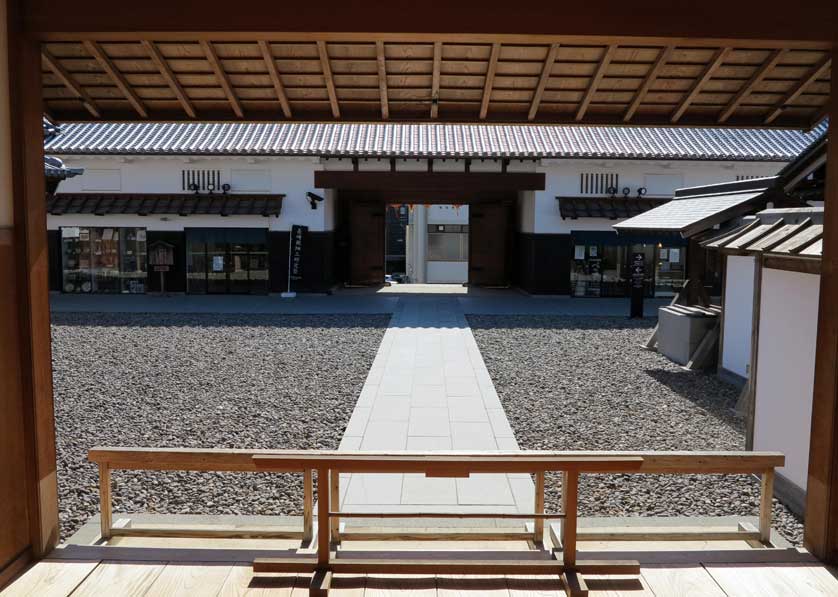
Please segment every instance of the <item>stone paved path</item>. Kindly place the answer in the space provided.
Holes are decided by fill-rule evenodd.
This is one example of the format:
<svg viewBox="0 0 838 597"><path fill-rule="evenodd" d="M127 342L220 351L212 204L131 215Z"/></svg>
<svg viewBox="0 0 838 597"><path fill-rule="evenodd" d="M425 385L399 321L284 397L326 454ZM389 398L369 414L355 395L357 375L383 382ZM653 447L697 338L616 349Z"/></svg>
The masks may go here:
<svg viewBox="0 0 838 597"><path fill-rule="evenodd" d="M518 445L457 297L405 296L401 300L385 335L340 445L341 450L518 450ZM529 512L533 509L534 485L528 475L474 475L466 479L427 479L423 475L405 474L372 475L357 474L341 476L341 508L347 511L456 510L470 511Z"/></svg>

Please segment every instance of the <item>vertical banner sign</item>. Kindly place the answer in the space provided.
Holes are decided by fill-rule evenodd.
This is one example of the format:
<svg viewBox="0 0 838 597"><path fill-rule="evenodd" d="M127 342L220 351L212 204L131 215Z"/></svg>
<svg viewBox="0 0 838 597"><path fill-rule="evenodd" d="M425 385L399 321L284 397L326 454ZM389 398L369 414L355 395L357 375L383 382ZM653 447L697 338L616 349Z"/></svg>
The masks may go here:
<svg viewBox="0 0 838 597"><path fill-rule="evenodd" d="M303 275L303 250L304 240L309 227L306 226L292 225L289 236L289 255L288 278L288 289L286 294L293 297L292 288L292 281L298 281L302 279Z"/></svg>
<svg viewBox="0 0 838 597"><path fill-rule="evenodd" d="M630 318L642 318L644 310L643 306L644 296L645 270L645 257L644 253L633 253L630 262Z"/></svg>

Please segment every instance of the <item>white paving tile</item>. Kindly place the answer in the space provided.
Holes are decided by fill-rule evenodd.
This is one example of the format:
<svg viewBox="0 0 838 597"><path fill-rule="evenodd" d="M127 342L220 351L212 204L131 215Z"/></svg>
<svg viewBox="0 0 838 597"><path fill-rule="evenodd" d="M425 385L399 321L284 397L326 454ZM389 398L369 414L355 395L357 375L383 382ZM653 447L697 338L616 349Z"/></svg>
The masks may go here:
<svg viewBox="0 0 838 597"><path fill-rule="evenodd" d="M408 436L407 445L407 450L428 451L443 451L452 449L452 445L450 436Z"/></svg>
<svg viewBox="0 0 838 597"><path fill-rule="evenodd" d="M453 398L449 401L448 408L451 422L490 422L482 399L478 398L463 398L459 399Z"/></svg>
<svg viewBox="0 0 838 597"><path fill-rule="evenodd" d="M456 480L458 497L458 504L495 504L514 505L515 501L506 475L490 474L476 474L468 478Z"/></svg>
<svg viewBox="0 0 838 597"><path fill-rule="evenodd" d="M457 504L457 490L455 479L441 478L428 478L423 475L415 474L405 474L402 491L402 504L415 504L419 505L432 504Z"/></svg>
<svg viewBox="0 0 838 597"><path fill-rule="evenodd" d="M346 506L372 504L400 504L403 474L352 474L343 502Z"/></svg>
<svg viewBox="0 0 838 597"><path fill-rule="evenodd" d="M370 411L369 421L408 421L410 412L410 397L400 396L379 395Z"/></svg>
<svg viewBox="0 0 838 597"><path fill-rule="evenodd" d="M448 437L452 434L448 418L448 407L420 407L410 409L410 417L409 421L408 434L414 436L437 436Z"/></svg>
<svg viewBox="0 0 838 597"><path fill-rule="evenodd" d="M448 404L444 385L439 385L414 385L410 397L411 406L416 407L444 407Z"/></svg>

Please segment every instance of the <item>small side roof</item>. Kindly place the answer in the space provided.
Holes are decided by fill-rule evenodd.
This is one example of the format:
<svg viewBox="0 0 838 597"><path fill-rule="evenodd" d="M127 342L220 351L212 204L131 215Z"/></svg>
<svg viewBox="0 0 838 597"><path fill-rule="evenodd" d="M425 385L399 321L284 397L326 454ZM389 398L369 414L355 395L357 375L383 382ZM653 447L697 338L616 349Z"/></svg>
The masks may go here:
<svg viewBox="0 0 838 597"><path fill-rule="evenodd" d="M727 253L737 253L794 256L817 258L822 257L823 217L823 207L811 207L809 208L774 209L764 210L746 220L741 226L720 235L701 244L706 248L720 250Z"/></svg>

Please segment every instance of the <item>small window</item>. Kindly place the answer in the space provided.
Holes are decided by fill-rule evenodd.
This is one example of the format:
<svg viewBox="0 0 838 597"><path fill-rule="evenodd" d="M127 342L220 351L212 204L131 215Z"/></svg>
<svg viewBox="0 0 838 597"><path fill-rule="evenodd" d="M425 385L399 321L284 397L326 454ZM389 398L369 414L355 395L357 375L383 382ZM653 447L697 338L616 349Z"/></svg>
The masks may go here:
<svg viewBox="0 0 838 597"><path fill-rule="evenodd" d="M620 191L619 182L619 174L612 172L588 172L580 174L580 194L585 195L609 195L613 189L616 193Z"/></svg>
<svg viewBox="0 0 838 597"><path fill-rule="evenodd" d="M84 191L121 191L121 170L117 169L86 169L84 175L81 179Z"/></svg>
<svg viewBox="0 0 838 597"><path fill-rule="evenodd" d="M202 191L221 190L221 170L211 169L213 170L201 169L190 169L186 170L182 170L181 175L182 191L190 191L196 189Z"/></svg>

